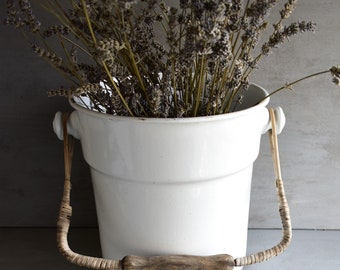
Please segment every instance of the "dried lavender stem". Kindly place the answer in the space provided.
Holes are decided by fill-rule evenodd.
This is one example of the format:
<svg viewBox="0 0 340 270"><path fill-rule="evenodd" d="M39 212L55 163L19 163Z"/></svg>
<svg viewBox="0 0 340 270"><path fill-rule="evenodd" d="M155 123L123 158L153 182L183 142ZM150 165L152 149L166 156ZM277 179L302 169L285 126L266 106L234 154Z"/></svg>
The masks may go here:
<svg viewBox="0 0 340 270"><path fill-rule="evenodd" d="M237 45L241 32L242 31L238 31L237 34L237 35L234 42L232 46L232 53L234 56L234 50ZM250 2L250 0L247 0L247 2L245 6L243 15L242 19L243 21L246 15L246 12L249 6ZM241 44L240 45L241 47Z"/></svg>
<svg viewBox="0 0 340 270"><path fill-rule="evenodd" d="M127 109L130 115L130 116L134 116L134 115L123 96L118 86L115 81L114 81L112 76L105 62L103 61L102 60L102 64L106 72L110 82L113 86L115 90L119 96L126 109Z"/></svg>
<svg viewBox="0 0 340 270"><path fill-rule="evenodd" d="M66 58L72 69L73 73L77 79L81 82L81 77L80 79L79 72L77 70L76 66L75 65L72 61L68 52L63 42L62 41L61 39L60 42L60 43L66 57Z"/></svg>
<svg viewBox="0 0 340 270"><path fill-rule="evenodd" d="M197 89L197 94L195 100L195 107L193 116L197 116L197 114L201 101L203 91L204 87L204 77L206 62L206 58L203 56L202 56L199 62L200 63L198 69L200 73L199 74L199 79Z"/></svg>
<svg viewBox="0 0 340 270"><path fill-rule="evenodd" d="M40 38L40 42L34 42L33 50L45 59L60 72L72 81L77 88L71 87L67 89L61 87L53 92L64 96L71 92L74 96L87 95L93 104L90 109L118 115L152 117L187 117L219 114L231 111L241 100L242 95L248 84L248 78L262 58L295 34L314 30L313 22L298 21L284 27L283 22L291 15L295 8L297 0L283 0L284 7L280 12L281 16L270 30L269 37L263 44L258 53L254 47L259 43L261 34L269 23L266 18L270 11L279 1L246 0L218 1L205 0L199 1L182 0L174 5L159 1L145 1L139 6L136 1L113 0L69 0L70 8L64 8L61 0L49 0L43 4L59 21L61 25L53 25L40 32L41 25L34 15L28 0L8 0L5 23L21 30L27 39L33 35ZM339 67L332 67L331 71L334 84L340 85L340 74ZM47 38L52 37L59 38L59 48L50 47ZM282 88L288 87L302 80L302 78ZM57 53L61 49L63 60ZM157 31L163 29L163 35ZM307 78L315 76L310 74Z"/></svg>
<svg viewBox="0 0 340 270"><path fill-rule="evenodd" d="M228 101L226 106L223 112L223 113L227 113L229 112L233 101L237 93L237 91L238 90L234 89L228 98Z"/></svg>
<svg viewBox="0 0 340 270"><path fill-rule="evenodd" d="M91 21L87 10L85 0L81 0L84 14L85 15L88 26L93 40L95 46L97 46L97 40L93 30Z"/></svg>
<svg viewBox="0 0 340 270"><path fill-rule="evenodd" d="M60 35L60 39L61 38L65 40L82 51L88 56L91 57L93 56L88 52L90 51L88 51L78 44L71 40L65 36L64 35Z"/></svg>
<svg viewBox="0 0 340 270"><path fill-rule="evenodd" d="M290 83L288 83L281 87L273 91L258 102L256 103L259 103L263 101L265 99L275 94L280 91L285 89L289 89L294 85L300 82L310 78L318 76L323 74L330 73L330 70L326 70L324 71L318 72L304 77L294 81Z"/></svg>

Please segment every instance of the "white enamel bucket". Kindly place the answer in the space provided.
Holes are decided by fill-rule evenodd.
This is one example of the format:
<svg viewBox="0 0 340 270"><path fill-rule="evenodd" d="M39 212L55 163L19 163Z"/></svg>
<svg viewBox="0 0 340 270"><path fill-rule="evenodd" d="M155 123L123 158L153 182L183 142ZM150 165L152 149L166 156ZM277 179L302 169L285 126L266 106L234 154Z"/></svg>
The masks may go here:
<svg viewBox="0 0 340 270"><path fill-rule="evenodd" d="M103 257L109 259L119 259L129 254L145 256L172 254L209 255L218 254L229 254L238 257L246 255L249 205L253 164L259 152L261 134L265 133L271 126L267 107L269 97L253 107L248 107L267 95L266 91L257 85L251 85L247 93L247 97L242 105L244 109L230 114L214 116L177 119L155 119L112 116L91 111L71 102L75 111L71 114L68 124L68 132L80 140L84 156L91 169ZM279 107L276 111L277 130L281 131L285 123L283 112ZM57 113L54 123L55 133L62 139L61 113Z"/></svg>

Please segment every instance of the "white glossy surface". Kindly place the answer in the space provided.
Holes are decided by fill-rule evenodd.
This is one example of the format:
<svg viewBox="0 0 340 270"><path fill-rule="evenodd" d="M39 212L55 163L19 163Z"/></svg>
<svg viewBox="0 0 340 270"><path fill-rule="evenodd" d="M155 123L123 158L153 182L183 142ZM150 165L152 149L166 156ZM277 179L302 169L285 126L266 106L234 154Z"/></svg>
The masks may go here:
<svg viewBox="0 0 340 270"><path fill-rule="evenodd" d="M266 107L268 99L252 108L221 116L178 119L151 119L124 117L117 117L91 112L73 104L76 111L72 113L69 128L81 140L84 156L91 168L103 253L105 258L120 258L126 254L148 255L181 253L203 255L226 253L242 257L246 251L250 190L253 163L258 155L261 135L270 128L269 117ZM249 97L258 99L266 94L260 87L252 86ZM281 131L284 124L282 111L277 109L278 127ZM245 104L252 104L253 100L246 100Z"/></svg>

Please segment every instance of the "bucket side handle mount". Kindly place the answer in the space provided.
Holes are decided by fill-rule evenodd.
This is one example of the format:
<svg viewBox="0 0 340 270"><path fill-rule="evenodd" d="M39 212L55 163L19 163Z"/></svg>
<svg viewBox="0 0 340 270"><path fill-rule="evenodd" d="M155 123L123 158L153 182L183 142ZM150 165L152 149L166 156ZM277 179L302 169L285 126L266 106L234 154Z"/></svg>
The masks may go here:
<svg viewBox="0 0 340 270"><path fill-rule="evenodd" d="M272 110L274 114L275 118L276 135L277 134L281 134L282 131L286 123L286 120L285 115L282 108L281 107L277 107L273 109L273 108L268 109L269 114L268 115L268 120L263 130L262 134L266 133L267 132L272 129L273 122L271 119L270 114L270 110Z"/></svg>
<svg viewBox="0 0 340 270"><path fill-rule="evenodd" d="M67 121L67 133L65 134L72 135L75 139L80 139L79 129L78 124L79 126L78 116L75 110L73 112L69 114ZM59 140L64 140L64 132L63 113L58 111L55 115L53 122L53 129Z"/></svg>

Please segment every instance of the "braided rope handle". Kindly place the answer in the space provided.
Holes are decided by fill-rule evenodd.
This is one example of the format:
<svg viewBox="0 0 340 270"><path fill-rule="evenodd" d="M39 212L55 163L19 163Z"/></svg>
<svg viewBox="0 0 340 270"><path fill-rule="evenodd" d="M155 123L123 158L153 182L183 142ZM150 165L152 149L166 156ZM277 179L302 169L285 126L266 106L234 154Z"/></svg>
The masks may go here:
<svg viewBox="0 0 340 270"><path fill-rule="evenodd" d="M290 213L288 203L285 194L281 172L279 154L276 127L275 114L273 109L269 107L269 113L272 125L272 129L269 132L270 142L275 174L276 178L276 185L279 204L279 211L281 219L282 225L282 238L279 244L267 250L243 257L235 259L235 266L244 266L262 262L270 259L282 253L289 245L291 241L292 235L292 229L291 224Z"/></svg>
<svg viewBox="0 0 340 270"><path fill-rule="evenodd" d="M291 240L292 234L291 224L289 210L284 190L281 174L274 110L269 109L272 126L272 130L269 134L276 178L276 184L279 203L279 210L283 228L282 233L282 239L279 244L270 249L247 256L235 259L231 256L226 254L211 256L194 256L184 255L143 257L137 256L127 256L120 260L112 260L81 255L72 251L69 246L67 237L69 229L72 212L72 208L70 204L71 180L71 172L74 140L67 132L67 124L68 114L63 115L64 152L65 174L64 191L61 204L57 226L57 242L60 252L65 256L67 260L74 264L92 269L109 270L150 270L163 269L180 270L178 269L193 270L205 269L214 270L231 270L237 266L244 266L265 261L283 252L288 246Z"/></svg>

